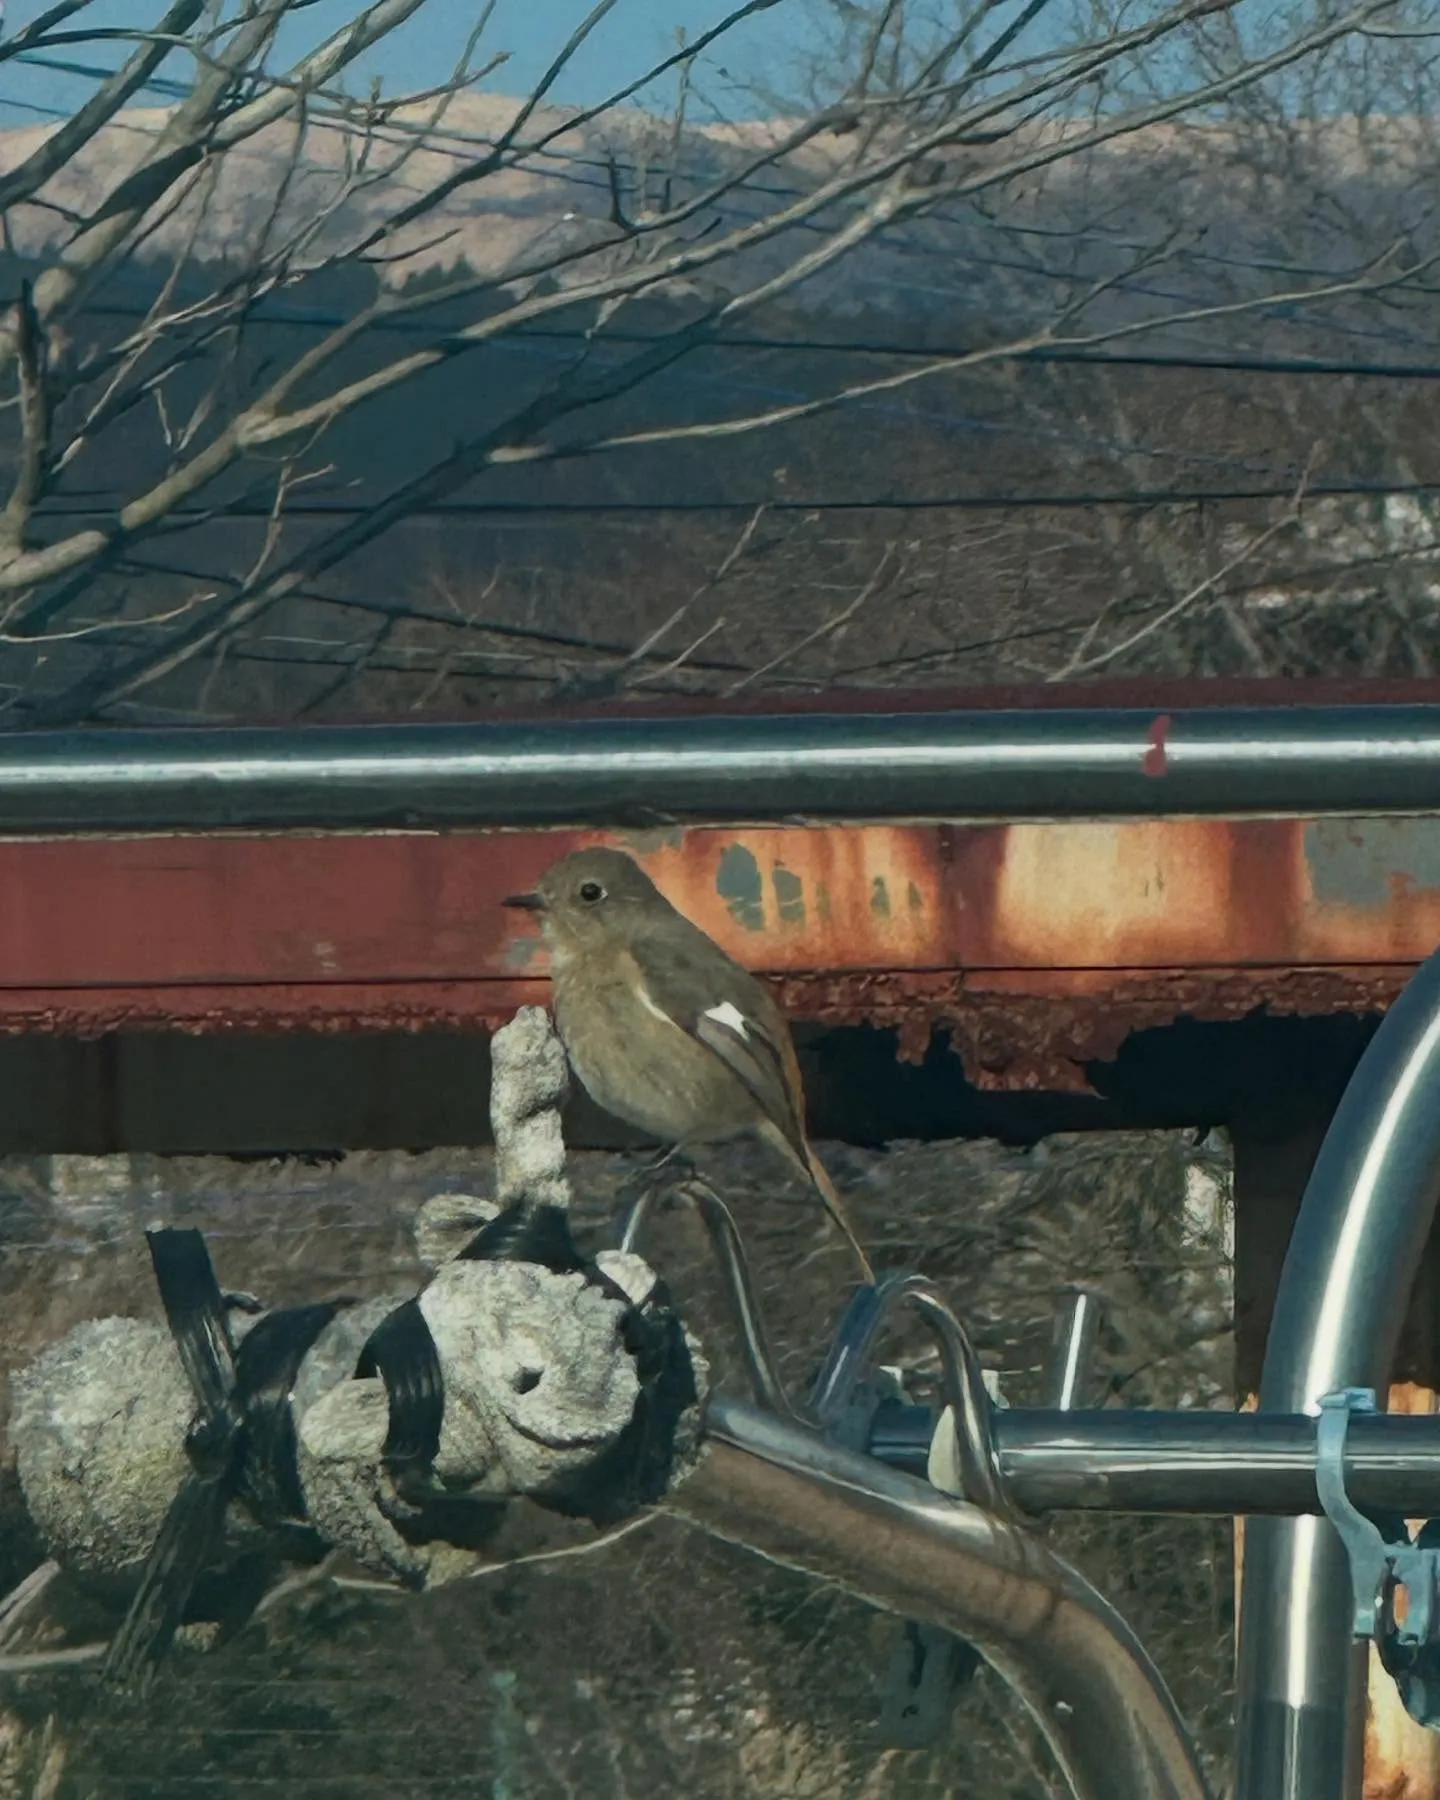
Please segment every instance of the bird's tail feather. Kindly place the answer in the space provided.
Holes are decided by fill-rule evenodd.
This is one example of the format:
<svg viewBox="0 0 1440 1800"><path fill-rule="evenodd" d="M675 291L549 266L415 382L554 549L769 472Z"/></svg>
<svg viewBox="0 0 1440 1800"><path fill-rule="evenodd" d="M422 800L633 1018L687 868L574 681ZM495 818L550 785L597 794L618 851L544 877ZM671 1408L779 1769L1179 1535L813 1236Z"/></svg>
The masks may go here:
<svg viewBox="0 0 1440 1800"><path fill-rule="evenodd" d="M792 1137L768 1118L756 1128L758 1135L773 1145L787 1160L810 1180L832 1221L850 1245L860 1265L865 1282L873 1284L875 1278L872 1266L831 1179L804 1134L798 1132Z"/></svg>
<svg viewBox="0 0 1440 1800"><path fill-rule="evenodd" d="M866 1282L873 1285L875 1278L873 1268L853 1226L833 1182L808 1141L804 1145L806 1167L812 1182L820 1196L831 1219L850 1244L860 1264Z"/></svg>

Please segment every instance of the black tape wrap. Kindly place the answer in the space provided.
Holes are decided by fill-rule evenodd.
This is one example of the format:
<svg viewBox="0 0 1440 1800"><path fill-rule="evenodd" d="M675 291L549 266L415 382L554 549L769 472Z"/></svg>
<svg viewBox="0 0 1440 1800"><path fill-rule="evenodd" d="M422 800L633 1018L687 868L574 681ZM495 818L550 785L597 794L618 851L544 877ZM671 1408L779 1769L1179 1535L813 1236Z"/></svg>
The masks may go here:
<svg viewBox="0 0 1440 1800"><path fill-rule="evenodd" d="M444 1415L444 1380L436 1346L418 1299L410 1299L388 1314L365 1343L356 1366L356 1378L382 1378L387 1394L390 1420L382 1453L397 1484L422 1488L428 1483L439 1447Z"/></svg>
<svg viewBox="0 0 1440 1800"><path fill-rule="evenodd" d="M614 1522L659 1499L668 1490L674 1469L676 1435L681 1416L697 1402L697 1386L683 1327L667 1288L658 1278L641 1306L636 1307L622 1288L594 1262L582 1256L571 1236L568 1213L562 1208L521 1203L506 1210L485 1226L459 1254L462 1260L519 1260L543 1266L558 1274L576 1272L624 1307L623 1343L635 1362L640 1389L632 1421L611 1446L575 1480L534 1498L551 1510L603 1524Z"/></svg>
<svg viewBox="0 0 1440 1800"><path fill-rule="evenodd" d="M230 1326L231 1300L221 1292L202 1233L194 1229L166 1229L146 1232L157 1284L179 1358L198 1407L184 1444L191 1467L166 1516L145 1564L138 1590L108 1651L101 1671L107 1680L125 1685L143 1679L164 1654L183 1619L195 1584L220 1547L225 1511L233 1499L242 1501L261 1525L271 1529L304 1521L291 1394L301 1364L323 1329L349 1301L339 1300L270 1313L260 1318L236 1348Z"/></svg>
<svg viewBox="0 0 1440 1800"><path fill-rule="evenodd" d="M623 1343L636 1362L641 1391L632 1424L581 1476L532 1497L549 1510L602 1523L615 1521L662 1496L672 1473L675 1429L682 1413L696 1402L696 1384L683 1329L667 1292L659 1282L638 1309L621 1287L576 1247L564 1208L519 1202L486 1223L455 1257L458 1262L518 1261L559 1274L578 1273L624 1308ZM434 1496L433 1468L444 1418L444 1380L433 1338L418 1301L409 1301L388 1315L366 1343L355 1373L384 1380L390 1411L384 1456L400 1495L419 1506Z"/></svg>
<svg viewBox="0 0 1440 1800"><path fill-rule="evenodd" d="M444 1378L435 1343L418 1299L411 1299L389 1313L365 1343L355 1371L358 1378L380 1378L386 1387L389 1418L383 1456L398 1491L410 1504L421 1505L434 1494L433 1465L438 1454L445 1407ZM630 1309L628 1297L577 1251L564 1210L551 1206L535 1207L520 1202L488 1221L456 1255L457 1262L515 1261L542 1267L554 1273L580 1272Z"/></svg>
<svg viewBox="0 0 1440 1800"><path fill-rule="evenodd" d="M198 1581L220 1551L226 1508L238 1499L267 1530L306 1524L291 1397L300 1366L320 1334L350 1298L263 1314L236 1347L229 1313L241 1300L221 1292L202 1233L167 1228L146 1234L171 1334L198 1407L184 1445L191 1466L146 1560L139 1588L107 1653L102 1672L112 1683L143 1681L169 1647ZM491 1220L458 1254L461 1261L518 1260L560 1274L577 1273L624 1308L622 1342L635 1361L641 1391L631 1423L582 1474L533 1498L553 1511L610 1523L659 1498L670 1484L678 1422L698 1396L682 1322L659 1281L638 1308L612 1278L577 1250L563 1209L520 1203ZM418 1298L394 1308L369 1335L357 1359L355 1377L382 1379L389 1406L383 1457L400 1498L415 1507L456 1502L434 1480L444 1416L445 1386L438 1351Z"/></svg>

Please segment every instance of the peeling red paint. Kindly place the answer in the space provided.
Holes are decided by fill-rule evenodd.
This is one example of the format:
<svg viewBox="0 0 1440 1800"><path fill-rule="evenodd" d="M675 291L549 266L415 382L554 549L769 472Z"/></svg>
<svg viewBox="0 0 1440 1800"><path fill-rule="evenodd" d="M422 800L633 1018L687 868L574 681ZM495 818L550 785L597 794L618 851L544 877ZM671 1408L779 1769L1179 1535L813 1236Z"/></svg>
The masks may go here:
<svg viewBox="0 0 1440 1800"><path fill-rule="evenodd" d="M0 1037L33 1032L85 1039L120 1031L171 1031L186 1035L384 1032L496 1029L522 1005L549 1003L548 979L468 982L402 982L381 984L295 983L254 984L239 988L215 985L54 988L10 988L0 991Z"/></svg>
<svg viewBox="0 0 1440 1800"><path fill-rule="evenodd" d="M1165 713L1154 717L1147 734L1149 746L1142 763L1144 773L1151 778L1163 778L1168 772L1167 750L1169 733L1173 724L1172 715Z"/></svg>
<svg viewBox="0 0 1440 1800"><path fill-rule="evenodd" d="M1392 1002L1413 971L1404 966L1347 970L1162 970L1067 982L1062 971L997 973L983 983L958 972L789 974L771 982L792 1021L831 1026L864 1025L896 1031L901 1060L922 1061L937 1031L947 1031L973 1083L987 1089L1086 1091L1086 1064L1112 1060L1130 1032L1171 1023L1177 1018L1236 1019L1260 1010L1301 1015L1380 1012ZM494 1030L522 1005L548 1003L549 981L517 979L374 985L311 983L257 985L243 990L213 986L82 989L9 989L0 994L0 1036L34 1032L87 1039L113 1032L166 1030L191 1035Z"/></svg>

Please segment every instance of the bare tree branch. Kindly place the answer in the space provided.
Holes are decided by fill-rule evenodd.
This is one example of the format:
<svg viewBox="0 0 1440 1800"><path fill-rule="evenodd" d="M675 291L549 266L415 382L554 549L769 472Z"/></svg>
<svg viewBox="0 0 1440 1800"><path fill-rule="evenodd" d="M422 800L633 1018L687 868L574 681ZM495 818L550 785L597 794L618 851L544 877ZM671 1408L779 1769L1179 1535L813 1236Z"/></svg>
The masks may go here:
<svg viewBox="0 0 1440 1800"><path fill-rule="evenodd" d="M670 450L787 433L838 410L899 406L910 391L1004 378L1031 358L1296 316L1427 305L1439 254L1429 212L1413 207L1387 243L1335 183L1322 202L1360 248L1348 264L1315 232L1263 257L1247 244L1226 274L1220 248L1156 191L1121 217L1114 196L1153 151L1183 165L1166 134L1188 121L1237 120L1258 135L1292 130L1288 94L1344 54L1380 56L1373 33L1414 24L1399 0L1357 0L1278 18L1252 49L1207 0L1192 0L1036 37L1044 0L1002 17L987 0L920 22L890 0L852 5L844 59L818 80L815 102L739 126L697 124L706 54L778 2L752 0L584 108L553 108L555 89L616 6L599 0L558 47L538 82L483 133L448 125L460 93L505 56L486 41L493 9L482 6L443 80L399 98L345 93L355 61L412 19L421 0L377 0L286 66L275 52L298 0L262 0L222 25L194 0L170 0L152 28L126 28L134 49L78 111L0 177L0 192L31 219L64 218L82 153L95 194L50 239L28 301L0 326L1 421L14 419L16 460L0 529L0 596L9 647L103 637L113 650L42 694L10 681L27 720L90 717L237 643L276 607L280 636L322 642L289 619L318 578L473 483L513 482L525 470L627 456L647 470ZM994 292L1012 293L957 352L780 385L781 393L680 408L652 406L653 383L757 314L795 307L867 257L925 255L932 270L983 225L1009 256ZM421 380L447 368L476 385L477 411L449 440L366 474L365 509L328 528L287 510L322 437L337 480L346 481L351 419L397 419ZM1071 655L1077 672L1148 649L1202 612L1223 613L1237 653L1251 656L1226 550L1197 571L1153 527L1144 557L1110 537L1130 595L1152 555L1166 564L1164 594L1114 647L1094 636ZM580 683L694 679L715 620L676 658L658 649L747 553L766 501L743 491L750 524L717 571L635 622L608 674L592 646ZM856 549L777 656L773 637L731 684L741 691L840 629L898 554L889 536ZM223 573L129 614L114 590L148 542L232 527ZM473 209L564 182L576 205L467 267ZM81 345L73 336L89 295L141 253L169 259L140 317ZM130 148L128 102L174 50L193 61L193 89ZM575 333L544 378L488 396L495 351L557 326ZM96 494L122 427L151 447L82 525L65 501L76 483ZM344 277L346 300L293 331L270 304L317 280ZM377 611L342 660L355 672L416 653ZM617 110L659 76L679 80L674 119L662 123ZM86 27L71 0L28 27L27 43ZM247 185L244 226L217 249L214 232L237 182ZM250 528L239 497L264 489L265 522ZM630 322L644 301L661 323L637 334ZM1412 612L1398 609L1395 642L1413 640ZM1045 201L1046 183L1064 184L1064 207ZM1269 559L1282 537L1252 532ZM440 646L436 671L464 660Z"/></svg>
<svg viewBox="0 0 1440 1800"><path fill-rule="evenodd" d="M16 338L21 442L17 470L8 500L0 517L0 560L8 553L17 554L23 549L33 510L44 490L50 447L51 407L47 384L47 350L44 334L34 306L31 283L24 281L16 307Z"/></svg>
<svg viewBox="0 0 1440 1800"><path fill-rule="evenodd" d="M157 30L115 74L100 84L87 102L37 147L30 157L0 177L0 211L30 197L59 170L145 86L171 50L176 39L189 31L203 12L205 0L176 0ZM14 40L0 48L0 56L14 53Z"/></svg>
<svg viewBox="0 0 1440 1800"><path fill-rule="evenodd" d="M725 690L727 697L732 697L757 681L770 674L820 640L835 633L845 626L875 594L893 554L894 544L887 545L871 577L848 604L768 662L749 672Z"/></svg>

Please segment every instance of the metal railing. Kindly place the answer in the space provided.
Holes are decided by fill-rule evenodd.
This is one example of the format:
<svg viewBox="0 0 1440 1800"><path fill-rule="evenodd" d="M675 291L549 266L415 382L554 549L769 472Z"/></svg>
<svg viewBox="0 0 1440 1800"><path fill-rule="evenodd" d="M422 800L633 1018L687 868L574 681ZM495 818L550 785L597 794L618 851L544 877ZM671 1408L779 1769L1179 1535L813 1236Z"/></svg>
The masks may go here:
<svg viewBox="0 0 1440 1800"><path fill-rule="evenodd" d="M671 1502L676 1512L767 1557L828 1580L914 1620L955 1632L974 1644L1025 1703L1078 1800L1207 1800L1208 1792L1188 1735L1164 1684L1137 1639L1103 1598L1029 1532L951 1498L921 1481L834 1445L803 1427L749 1407L717 1402L708 1413L708 1453Z"/></svg>
<svg viewBox="0 0 1440 1800"><path fill-rule="evenodd" d="M635 827L660 823L1075 818L1177 815L1225 816L1433 811L1440 786L1440 706L1415 704L1200 708L1170 713L1141 709L879 710L656 716L640 712L595 718L502 719L459 725L87 729L0 734L0 832L91 832L485 827Z"/></svg>

